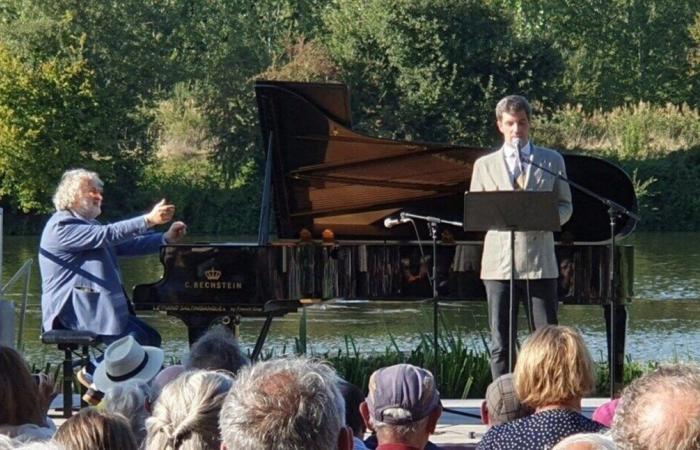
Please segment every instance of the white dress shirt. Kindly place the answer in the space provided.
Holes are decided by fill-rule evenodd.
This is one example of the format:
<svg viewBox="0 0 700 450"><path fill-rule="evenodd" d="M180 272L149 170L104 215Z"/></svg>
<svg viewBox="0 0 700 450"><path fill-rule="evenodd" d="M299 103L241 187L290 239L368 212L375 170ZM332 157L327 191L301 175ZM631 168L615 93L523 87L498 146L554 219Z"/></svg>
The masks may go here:
<svg viewBox="0 0 700 450"><path fill-rule="evenodd" d="M508 170L511 176L511 180L515 180L523 171L523 165L518 155L518 151L516 147L508 143L504 143L502 149ZM525 146L520 149L520 153L521 157L529 159L531 151L531 147L529 141L528 141ZM526 176L529 167L524 169Z"/></svg>

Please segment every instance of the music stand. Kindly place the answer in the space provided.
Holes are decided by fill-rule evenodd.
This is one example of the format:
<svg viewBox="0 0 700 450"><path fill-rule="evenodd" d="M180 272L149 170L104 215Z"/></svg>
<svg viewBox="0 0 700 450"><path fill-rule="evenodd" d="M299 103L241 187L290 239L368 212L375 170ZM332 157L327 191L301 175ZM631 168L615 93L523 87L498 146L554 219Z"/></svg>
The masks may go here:
<svg viewBox="0 0 700 450"><path fill-rule="evenodd" d="M560 231L560 226L557 195L552 191L485 191L483 192L466 192L464 196L464 218L463 223L465 231L508 231L510 235L511 268L510 279L509 332L509 371L513 371L514 341L514 293L515 271L515 256L514 247L516 231Z"/></svg>

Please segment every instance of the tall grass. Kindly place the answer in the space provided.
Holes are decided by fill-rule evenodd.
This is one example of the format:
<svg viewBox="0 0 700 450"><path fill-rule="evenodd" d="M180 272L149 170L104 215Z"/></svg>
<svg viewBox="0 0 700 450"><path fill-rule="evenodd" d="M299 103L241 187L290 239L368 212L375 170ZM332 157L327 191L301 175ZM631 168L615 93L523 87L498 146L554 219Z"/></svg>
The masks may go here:
<svg viewBox="0 0 700 450"><path fill-rule="evenodd" d="M700 112L686 105L673 105L657 106L641 102L636 104L605 111L585 112L581 106L566 106L547 117L540 118L534 126L533 134L538 143L560 149L584 151L623 160L632 158L636 159L657 158L671 152L686 149L700 145Z"/></svg>

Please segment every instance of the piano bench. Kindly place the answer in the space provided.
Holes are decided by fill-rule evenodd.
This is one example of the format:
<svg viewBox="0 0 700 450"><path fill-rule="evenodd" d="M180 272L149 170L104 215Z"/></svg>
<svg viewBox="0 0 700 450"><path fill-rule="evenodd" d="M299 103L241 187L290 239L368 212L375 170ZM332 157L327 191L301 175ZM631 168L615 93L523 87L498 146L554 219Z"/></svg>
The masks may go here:
<svg viewBox="0 0 700 450"><path fill-rule="evenodd" d="M57 345L58 349L64 352L63 369L63 417L67 418L72 415L73 403L73 382L74 376L73 369L75 365L86 365L89 361L89 347L94 346L100 342L96 333L88 331L70 330L51 330L41 334L41 342L48 345ZM74 361L73 356L78 356L78 361ZM83 394L84 388L81 388L81 395ZM81 407L87 405L81 404Z"/></svg>

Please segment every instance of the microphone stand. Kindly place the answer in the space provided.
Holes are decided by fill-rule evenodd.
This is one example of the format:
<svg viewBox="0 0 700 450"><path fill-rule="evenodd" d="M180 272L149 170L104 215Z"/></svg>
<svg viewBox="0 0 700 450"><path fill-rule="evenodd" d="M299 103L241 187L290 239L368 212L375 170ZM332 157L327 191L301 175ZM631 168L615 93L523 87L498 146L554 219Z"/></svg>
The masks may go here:
<svg viewBox="0 0 700 450"><path fill-rule="evenodd" d="M615 391L616 366L615 361L615 332L616 324L614 298L616 285L614 280L615 274L615 229L617 218L621 215L625 215L639 222L641 218L639 215L610 199L602 196L562 175L542 166L524 157L520 157L522 162L538 168L551 175L581 192L597 200L606 206L610 222L609 270L608 277L609 313L609 328L610 332L608 361L609 365L610 387L610 397L614 399Z"/></svg>
<svg viewBox="0 0 700 450"><path fill-rule="evenodd" d="M421 220L427 222L432 244L432 270L431 281L433 309L433 341L435 357L434 368L434 375L436 379L438 385L440 376L439 351L439 315L437 283L437 224L446 224L459 227L463 227L463 222L444 220L436 217L428 216L422 216L414 214L401 212L400 216L402 219L407 218Z"/></svg>
<svg viewBox="0 0 700 450"><path fill-rule="evenodd" d="M427 222L432 244L432 271L431 280L433 312L433 330L434 360L433 373L436 382L436 386L439 385L440 373L439 352L439 312L437 282L437 224L443 224L452 225L460 228L464 227L462 222L446 220L437 217L416 215L416 214L401 212L400 219L415 219ZM444 411L463 416L475 418L481 418L477 415L448 408L443 408Z"/></svg>

